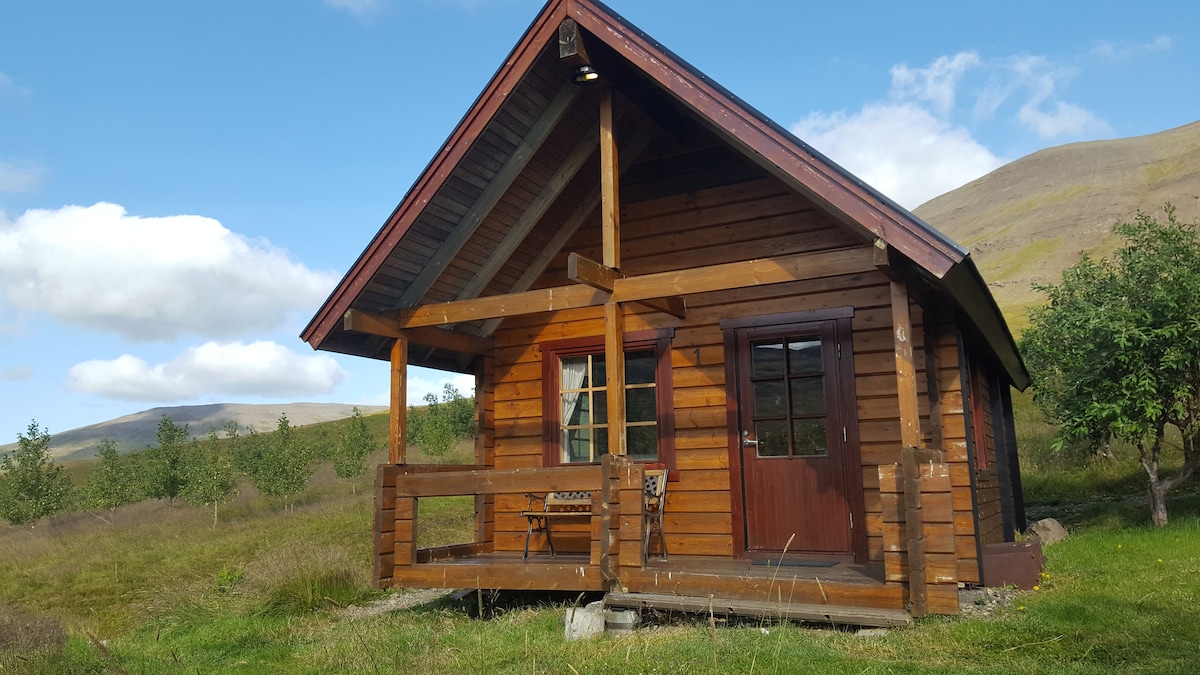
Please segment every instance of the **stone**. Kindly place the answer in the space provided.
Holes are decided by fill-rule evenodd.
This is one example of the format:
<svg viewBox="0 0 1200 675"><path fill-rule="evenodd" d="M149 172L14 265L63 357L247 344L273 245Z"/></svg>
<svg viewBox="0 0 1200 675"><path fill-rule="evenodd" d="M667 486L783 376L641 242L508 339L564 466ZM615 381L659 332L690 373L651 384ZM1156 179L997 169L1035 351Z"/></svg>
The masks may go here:
<svg viewBox="0 0 1200 675"><path fill-rule="evenodd" d="M605 632L610 635L619 636L633 633L640 619L639 612L634 609L610 609L605 610Z"/></svg>
<svg viewBox="0 0 1200 675"><path fill-rule="evenodd" d="M1029 533L1040 541L1043 546L1049 546L1066 539L1068 534L1064 527L1055 519L1051 518L1047 518L1035 522L1029 529Z"/></svg>
<svg viewBox="0 0 1200 675"><path fill-rule="evenodd" d="M889 634L889 629L885 628L861 628L856 633L856 637L874 639L885 637Z"/></svg>
<svg viewBox="0 0 1200 675"><path fill-rule="evenodd" d="M566 612L564 634L565 640L572 641L592 638L605 633L605 611L602 601L596 601L585 606L568 608Z"/></svg>

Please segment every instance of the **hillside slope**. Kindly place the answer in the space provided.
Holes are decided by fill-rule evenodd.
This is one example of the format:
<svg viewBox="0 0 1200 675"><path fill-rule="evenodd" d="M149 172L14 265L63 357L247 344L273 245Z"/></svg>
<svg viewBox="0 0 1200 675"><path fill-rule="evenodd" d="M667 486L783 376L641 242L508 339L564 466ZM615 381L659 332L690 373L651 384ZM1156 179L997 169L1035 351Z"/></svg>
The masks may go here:
<svg viewBox="0 0 1200 675"><path fill-rule="evenodd" d="M106 437L114 441L122 452L141 450L156 443L157 426L163 416L169 416L178 425L188 425L192 436L203 437L213 430L219 430L229 419L237 422L240 428L266 432L274 430L280 416L285 413L293 426L301 426L351 417L354 405L348 404L302 403L274 404L226 404L203 405L154 408L100 423L52 434L50 443L51 453L59 462L93 458L99 440ZM365 414L382 411L388 408L377 406L356 406ZM16 443L0 445L0 454L15 449Z"/></svg>
<svg viewBox="0 0 1200 675"><path fill-rule="evenodd" d="M1200 121L1181 127L1148 136L1070 144L1039 151L1010 163L966 185L919 206L914 213L969 249L1011 326L1017 331L1027 324L1026 308L1041 301L1031 285L1059 282L1062 270L1076 262L1084 251L1100 257L1115 249L1114 224L1132 219L1138 210L1159 215L1164 202L1173 202L1182 221L1200 218Z"/></svg>

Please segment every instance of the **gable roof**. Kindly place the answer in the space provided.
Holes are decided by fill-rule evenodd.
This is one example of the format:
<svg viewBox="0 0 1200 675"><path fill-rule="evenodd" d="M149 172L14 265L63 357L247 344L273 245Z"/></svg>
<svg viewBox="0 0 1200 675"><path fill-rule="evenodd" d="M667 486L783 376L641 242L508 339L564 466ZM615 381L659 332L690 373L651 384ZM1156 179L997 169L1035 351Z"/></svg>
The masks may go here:
<svg viewBox="0 0 1200 675"><path fill-rule="evenodd" d="M590 0L549 0L419 178L300 336L314 348L385 359L389 340L342 329L342 316L351 308L380 313L438 302L528 290L578 224L593 215L599 200L595 167L596 90L571 84L567 66L558 59L558 29L564 19L573 19L585 35L590 58L621 93L628 93L642 117L624 123L631 133L619 134L623 167L652 141L635 128L650 126L666 138L691 125L697 134L711 134L738 156L730 171L771 175L868 241L881 240L912 263L924 278L951 296L973 321L1015 384L1023 389L1029 379L1010 332L967 251L824 156L714 82L601 3ZM464 371L469 363L450 350L430 349L415 364ZM458 325L453 330L469 336L488 335L494 323ZM644 108L670 120L671 124L647 122Z"/></svg>

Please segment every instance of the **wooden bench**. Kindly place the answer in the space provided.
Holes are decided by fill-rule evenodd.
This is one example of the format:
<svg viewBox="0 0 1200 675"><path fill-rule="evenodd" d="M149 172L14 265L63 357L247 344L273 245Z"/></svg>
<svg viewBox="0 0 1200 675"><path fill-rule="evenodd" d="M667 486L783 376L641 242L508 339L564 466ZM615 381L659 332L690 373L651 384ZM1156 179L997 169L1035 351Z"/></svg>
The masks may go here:
<svg viewBox="0 0 1200 675"><path fill-rule="evenodd" d="M528 519L523 558L527 560L529 553L529 542L533 531L544 531L551 556L556 555L551 533L551 523L560 520L571 519L590 518L592 506L591 493L580 491L563 491L559 492L551 492L543 496L525 493L529 501L526 509L520 514ZM541 509L534 508L539 501L542 505Z"/></svg>

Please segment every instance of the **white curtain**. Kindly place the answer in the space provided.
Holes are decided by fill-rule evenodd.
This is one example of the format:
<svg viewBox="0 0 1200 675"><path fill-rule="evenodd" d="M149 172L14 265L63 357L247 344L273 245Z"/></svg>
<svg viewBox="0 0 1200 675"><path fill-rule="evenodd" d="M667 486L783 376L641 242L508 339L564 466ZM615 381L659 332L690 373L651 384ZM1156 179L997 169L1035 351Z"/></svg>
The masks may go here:
<svg viewBox="0 0 1200 675"><path fill-rule="evenodd" d="M578 405L581 392L577 391L566 392L561 390L576 389L581 388L588 372L588 357L561 359L561 375L560 388L562 400L562 415L561 420L563 425L569 424ZM570 454L564 437L562 450L563 454L562 462L570 462Z"/></svg>

